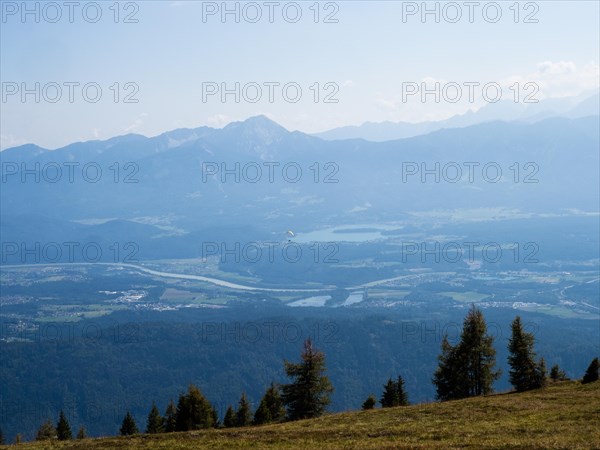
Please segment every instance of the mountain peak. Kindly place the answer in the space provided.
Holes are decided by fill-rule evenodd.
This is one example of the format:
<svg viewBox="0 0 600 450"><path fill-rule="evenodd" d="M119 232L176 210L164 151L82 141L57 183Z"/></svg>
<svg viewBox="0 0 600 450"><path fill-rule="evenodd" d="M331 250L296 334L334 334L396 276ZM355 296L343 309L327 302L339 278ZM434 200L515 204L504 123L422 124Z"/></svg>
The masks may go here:
<svg viewBox="0 0 600 450"><path fill-rule="evenodd" d="M244 141L260 142L267 145L277 142L281 140L291 132L264 115L260 115L251 117L241 122L233 122L227 125L223 130L235 134Z"/></svg>
<svg viewBox="0 0 600 450"><path fill-rule="evenodd" d="M286 133L289 131L274 121L270 119L264 115L258 115L250 117L243 121L237 122L233 122L227 125L225 129L241 128L245 130L269 130L275 132L282 133Z"/></svg>

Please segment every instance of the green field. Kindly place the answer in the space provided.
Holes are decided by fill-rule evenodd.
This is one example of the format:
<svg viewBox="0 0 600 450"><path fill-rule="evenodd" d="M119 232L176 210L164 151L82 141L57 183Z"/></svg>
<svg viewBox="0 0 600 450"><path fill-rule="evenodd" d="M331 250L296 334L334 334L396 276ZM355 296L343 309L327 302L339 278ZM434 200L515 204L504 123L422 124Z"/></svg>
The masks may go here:
<svg viewBox="0 0 600 450"><path fill-rule="evenodd" d="M520 394L509 393L442 403L433 403L404 407L334 414L315 419L266 426L155 435L141 435L123 438L105 438L63 442L44 442L21 444L19 448L36 449L252 449L408 449L600 449L600 381L583 386L578 382L562 382L543 389Z"/></svg>

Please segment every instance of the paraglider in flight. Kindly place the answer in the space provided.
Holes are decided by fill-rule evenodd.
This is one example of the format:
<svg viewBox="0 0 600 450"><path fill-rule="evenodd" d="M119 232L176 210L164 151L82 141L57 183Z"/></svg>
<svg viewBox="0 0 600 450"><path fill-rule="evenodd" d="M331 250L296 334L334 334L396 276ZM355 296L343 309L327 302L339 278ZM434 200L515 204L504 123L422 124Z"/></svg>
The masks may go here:
<svg viewBox="0 0 600 450"><path fill-rule="evenodd" d="M288 240L288 242L291 242L291 238L292 238L296 235L292 232L294 231L288 230L286 234L287 234Z"/></svg>

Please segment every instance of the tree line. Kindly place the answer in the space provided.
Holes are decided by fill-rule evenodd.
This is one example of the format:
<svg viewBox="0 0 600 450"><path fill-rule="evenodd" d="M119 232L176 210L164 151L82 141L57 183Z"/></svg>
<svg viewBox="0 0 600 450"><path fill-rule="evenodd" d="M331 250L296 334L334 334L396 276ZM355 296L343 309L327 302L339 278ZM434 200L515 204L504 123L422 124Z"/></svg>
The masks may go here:
<svg viewBox="0 0 600 450"><path fill-rule="evenodd" d="M281 385L271 382L254 413L245 393L242 394L236 408L229 404L221 422L215 408L195 385L191 384L186 393L181 393L176 404L171 400L162 416L154 401L147 417L145 432L150 434L224 427L239 427L319 417L327 411L333 387L326 373L325 354L314 347L310 338L304 342L299 363L284 361L285 374L291 379L290 383ZM436 392L436 400L445 401L493 393L493 383L501 375L501 370L496 368L496 352L493 345L495 339L487 333L487 325L481 310L473 305L464 319L459 341L453 346L445 334L442 339L438 365L432 379ZM517 392L544 387L549 380L544 358L537 359L534 349L535 340L533 334L526 331L520 317L516 316L511 325L511 336L508 343L509 380ZM390 378L384 385L379 402L383 408L410 405L402 376L398 375L396 379ZM36 436L37 440L59 439L68 440L73 438L70 426L65 415L61 410L56 427L50 420L41 425ZM127 410L118 433L124 436L138 434L140 431L133 416ZM599 358L594 358L590 364L581 383L589 383L599 379ZM568 376L555 364L551 369L549 376L552 381L568 380ZM372 393L362 404L362 410L374 409L378 401ZM86 437L85 427L80 427L76 437L81 439ZM0 428L0 444L4 440Z"/></svg>

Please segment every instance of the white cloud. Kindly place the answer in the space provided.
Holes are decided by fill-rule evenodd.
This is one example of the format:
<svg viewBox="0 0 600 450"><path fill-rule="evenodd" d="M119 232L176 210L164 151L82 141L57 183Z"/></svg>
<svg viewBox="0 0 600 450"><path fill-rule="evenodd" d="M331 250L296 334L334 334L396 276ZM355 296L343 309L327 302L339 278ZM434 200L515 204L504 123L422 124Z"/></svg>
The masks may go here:
<svg viewBox="0 0 600 450"><path fill-rule="evenodd" d="M539 99L557 97L575 96L585 91L596 89L599 87L600 71L600 65L596 62L592 61L582 67L578 67L573 61L544 61L537 64L536 70L524 75L517 74L505 79L500 82L502 86L507 88L517 82L522 85L528 82L536 83L539 88L539 95L535 95Z"/></svg>
<svg viewBox="0 0 600 450"><path fill-rule="evenodd" d="M125 134L126 133L132 133L138 131L144 123L144 119L150 115L147 113L141 113L134 121L133 123L132 123L124 129Z"/></svg>
<svg viewBox="0 0 600 450"><path fill-rule="evenodd" d="M365 211L372 207L372 205L368 202L367 202L362 206L356 206L346 212L350 213L356 213Z"/></svg>
<svg viewBox="0 0 600 450"><path fill-rule="evenodd" d="M224 126L231 122L232 120L229 115L221 114L217 114L207 118L206 123L210 126L219 128Z"/></svg>

